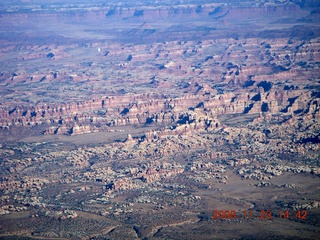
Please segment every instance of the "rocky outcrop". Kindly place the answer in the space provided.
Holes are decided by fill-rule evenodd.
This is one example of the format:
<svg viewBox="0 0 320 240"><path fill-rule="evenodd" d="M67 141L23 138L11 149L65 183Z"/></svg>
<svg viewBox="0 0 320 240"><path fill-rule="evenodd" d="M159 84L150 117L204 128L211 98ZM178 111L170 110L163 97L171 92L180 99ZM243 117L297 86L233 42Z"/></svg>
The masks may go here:
<svg viewBox="0 0 320 240"><path fill-rule="evenodd" d="M319 109L318 98L312 98L312 91L295 90L297 91L280 91L272 89L266 92L243 94L236 94L232 93L215 95L207 97L192 95L174 99L161 99L158 95L131 95L120 98L116 97L99 99L68 105L49 106L45 105L28 109L19 105L10 111L2 109L1 114L2 118L1 120L2 128L13 126L29 126L45 124L54 125L46 129L43 134L67 134L74 135L100 131L107 131L107 126L141 125L142 124L191 124L186 127L191 129L217 127L221 124L215 120L211 120L216 116L228 114L243 114L268 113L272 115L282 113L291 116L295 114L303 113L311 117L319 114ZM203 121L196 117L200 112L204 117ZM180 131L181 126L175 130ZM185 111L190 111L186 114L185 115ZM255 121L259 121L258 117Z"/></svg>

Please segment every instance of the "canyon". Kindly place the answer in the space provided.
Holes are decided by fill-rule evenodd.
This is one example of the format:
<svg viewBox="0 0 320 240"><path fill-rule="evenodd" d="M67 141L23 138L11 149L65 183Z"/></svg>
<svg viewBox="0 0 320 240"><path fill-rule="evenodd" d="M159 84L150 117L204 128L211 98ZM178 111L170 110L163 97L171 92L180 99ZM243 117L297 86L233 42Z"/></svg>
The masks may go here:
<svg viewBox="0 0 320 240"><path fill-rule="evenodd" d="M74 0L71 4L54 1L16 1L5 1L0 7L0 236L4 239L225 239L255 239L261 233L261 239L315 239L319 236L320 130L320 14L318 1L188 1L167 2L91 1ZM236 210L238 219L213 218L213 210ZM272 219L261 219L261 210L273 212ZM253 211L254 218L242 219L242 211ZM291 218L281 218L281 212L289 211ZM302 218L297 211L306 211L307 219Z"/></svg>

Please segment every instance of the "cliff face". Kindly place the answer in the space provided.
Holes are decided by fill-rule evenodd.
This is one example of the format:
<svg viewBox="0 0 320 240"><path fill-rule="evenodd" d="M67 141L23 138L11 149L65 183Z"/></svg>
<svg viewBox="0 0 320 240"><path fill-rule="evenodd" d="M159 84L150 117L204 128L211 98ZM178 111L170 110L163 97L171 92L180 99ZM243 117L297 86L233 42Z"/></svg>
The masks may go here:
<svg viewBox="0 0 320 240"><path fill-rule="evenodd" d="M173 7L164 5L135 7L101 5L100 7L71 5L66 4L63 8L53 11L54 5L45 5L40 8L25 10L2 11L0 20L6 30L14 27L14 18L21 29L26 26L29 30L20 36L12 34L10 41L5 41L0 53L3 59L0 80L7 97L0 102L0 124L2 129L14 126L50 125L44 134L76 134L99 131L105 131L108 126L118 126L148 124L197 124L206 130L218 116L237 114L268 114L275 115L316 114L319 108L312 102L318 100L317 87L311 88L318 73L320 56L319 52L320 44L315 32L307 38L299 39L300 29L282 26L288 17L293 18L287 24L294 26L297 21L310 13L293 4L250 3L226 4L180 4ZM287 37L260 38L265 34L272 34L278 31ZM186 115L189 110L206 116L203 120ZM36 43L23 42L23 36L29 39L37 39ZM70 24L80 31L74 33ZM11 64L17 64L18 69L12 69Z"/></svg>
<svg viewBox="0 0 320 240"><path fill-rule="evenodd" d="M311 40L265 39L248 38L242 39L221 39L183 42L178 41L150 44L125 45L117 44L88 44L89 46L72 45L58 46L29 46L20 48L25 52L21 57L27 56L30 51L38 55L35 59L43 61L43 68L31 75L25 73L34 67L26 60L26 68L15 73L3 72L0 79L11 95L7 102L3 101L0 106L1 128L6 129L12 126L21 126L25 127L46 124L51 125L44 134L76 134L106 130L108 126L118 126L148 124L193 124L197 120L184 116L187 111L201 112L210 116L206 121L210 121L219 116L229 114L270 114L274 115L317 114L318 106L313 101L318 101L317 86L313 86L320 59L319 50L320 45L317 38ZM78 51L91 54L92 49L97 50L101 52L90 55L94 61L77 65L71 61L76 58L71 55ZM49 52L54 52L54 59L39 55L44 49ZM71 57L64 68L57 70L66 55ZM33 85L37 87L35 93L26 87ZM21 96L34 102L21 101ZM88 96L85 101L79 91ZM210 124L206 123L202 128L207 129ZM53 68L48 68L46 64L53 64ZM126 91L137 92L134 94L125 93ZM74 72L67 72L69 68Z"/></svg>
<svg viewBox="0 0 320 240"><path fill-rule="evenodd" d="M141 95L128 95L109 98L95 99L84 102L51 106L46 105L29 108L18 106L11 110L1 110L1 120L2 128L6 128L12 126L30 126L42 124L51 124L60 126L48 128L44 133L47 134L80 134L99 131L106 131L106 126L116 126L150 124L191 124L192 128L200 127L204 129L214 126L218 126L221 124L213 119L217 116L229 114L252 114L263 113L278 114L282 113L291 115L302 112L309 115L319 115L318 98L312 97L312 92L299 90L293 91L280 91L271 89L263 93L241 94L236 94L232 93L209 96L201 96L193 95L177 98L162 99L160 96L151 94ZM199 111L205 116L199 118ZM186 111L190 111L186 116ZM103 111L102 115L98 112Z"/></svg>
<svg viewBox="0 0 320 240"><path fill-rule="evenodd" d="M152 35L152 40L156 39L161 42L163 37L174 40L179 39L190 39L191 35L195 35L200 31L205 36L209 36L216 38L221 38L234 35L245 36L258 36L258 32L263 31L263 25L260 29L255 27L257 19L263 20L267 24L273 24L278 20L283 20L283 18L299 18L306 17L310 12L301 10L299 5L289 4L269 4L246 3L228 6L221 4L183 4L172 7L163 5L138 7L112 6L88 7L74 7L70 6L57 10L54 6L45 8L34 8L26 9L0 13L0 21L4 28L8 30L18 24L19 26L30 30L29 34L20 33L20 35L15 36L19 39L23 37L27 40L44 40L43 36L51 37L51 42L56 41L64 41L69 38L71 34L67 30L70 25L82 28L82 34L76 35L79 40L85 37L90 39L88 32L92 33L90 38L105 38L103 39L115 38L123 40L127 40L129 34L134 41L151 41L149 34ZM7 36L3 34L2 38L12 40L13 35ZM281 33L274 28L271 32ZM248 26L251 30L241 27L244 25ZM147 24L141 28L143 22ZM292 30L287 29L291 35ZM215 31L213 36L210 31ZM88 26L94 26L94 28Z"/></svg>
<svg viewBox="0 0 320 240"><path fill-rule="evenodd" d="M232 9L223 8L220 10L226 12L225 16L224 18L229 20L233 19L242 18L245 16L249 18L257 18L255 19L264 18L269 18L290 17L296 17L303 16L307 14L308 13L304 11L297 5L288 5L284 6L268 6L254 7L248 8L244 7L238 8L230 8Z"/></svg>
<svg viewBox="0 0 320 240"><path fill-rule="evenodd" d="M161 20L172 21L178 21L200 19L204 17L213 19L217 18L221 19L226 18L228 19L245 17L269 17L299 16L307 14L301 9L299 5L289 4L291 5L270 5L252 6L249 4L243 4L239 7L231 6L227 6L224 4L203 4L201 5L191 4L189 5L179 5L172 7L168 6L144 7L112 7L108 6L96 8L71 8L59 9L59 11L52 11L52 9L32 9L28 12L2 12L0 16L3 21L10 21L14 19L17 21L22 21L23 19L27 21L34 21L45 18L49 21L66 21L70 20L78 22L89 21L100 21L106 18L120 20L132 18L153 22Z"/></svg>

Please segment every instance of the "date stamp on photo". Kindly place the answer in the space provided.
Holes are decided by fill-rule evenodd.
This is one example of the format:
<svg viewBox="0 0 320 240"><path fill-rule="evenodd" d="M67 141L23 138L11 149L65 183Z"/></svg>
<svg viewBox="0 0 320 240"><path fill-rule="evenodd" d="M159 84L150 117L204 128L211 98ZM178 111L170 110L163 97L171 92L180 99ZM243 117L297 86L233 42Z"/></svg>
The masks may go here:
<svg viewBox="0 0 320 240"><path fill-rule="evenodd" d="M273 218L286 219L294 219L307 220L307 211L305 210L292 211L286 210L280 210L276 211L266 210L255 211L249 210L240 211L232 210L213 210L212 213L212 219L232 220L239 219L251 219L251 220L255 219L264 220L272 220Z"/></svg>

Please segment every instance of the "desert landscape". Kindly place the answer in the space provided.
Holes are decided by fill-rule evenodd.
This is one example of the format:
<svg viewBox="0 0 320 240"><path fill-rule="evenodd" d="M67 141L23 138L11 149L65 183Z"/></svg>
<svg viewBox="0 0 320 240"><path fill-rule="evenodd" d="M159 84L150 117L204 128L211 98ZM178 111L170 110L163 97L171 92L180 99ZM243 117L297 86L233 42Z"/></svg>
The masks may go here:
<svg viewBox="0 0 320 240"><path fill-rule="evenodd" d="M48 0L2 0L0 8L0 239L243 239L319 239L320 230L320 3L316 0L270 0L238 1L214 0L156 1Z"/></svg>

